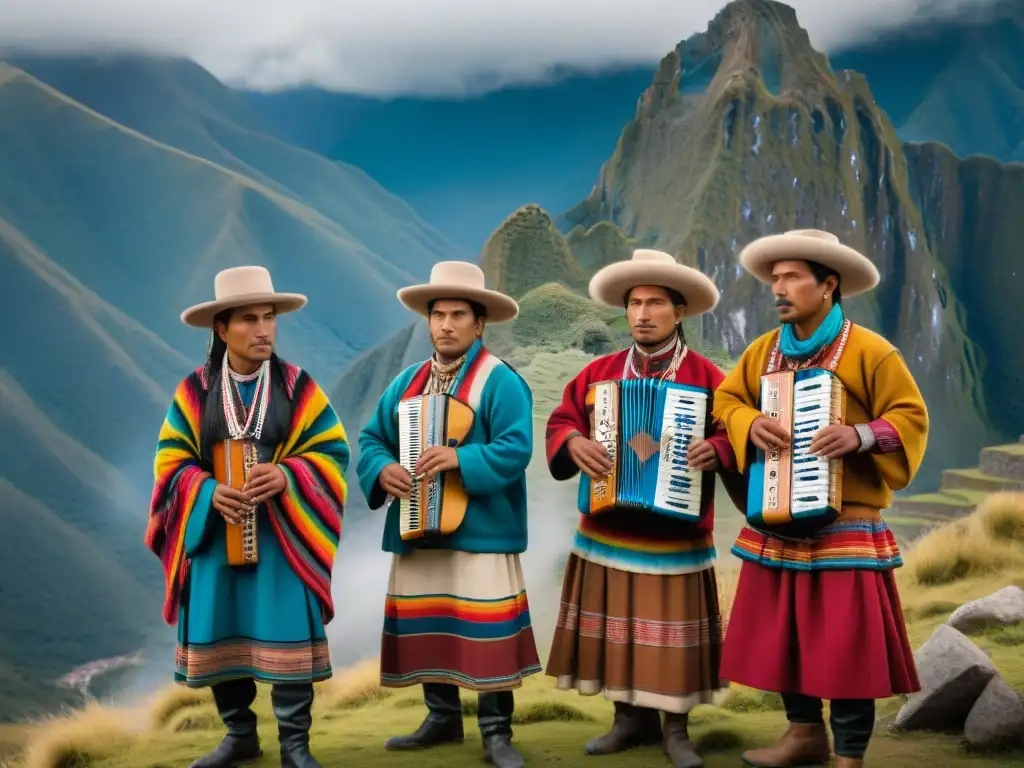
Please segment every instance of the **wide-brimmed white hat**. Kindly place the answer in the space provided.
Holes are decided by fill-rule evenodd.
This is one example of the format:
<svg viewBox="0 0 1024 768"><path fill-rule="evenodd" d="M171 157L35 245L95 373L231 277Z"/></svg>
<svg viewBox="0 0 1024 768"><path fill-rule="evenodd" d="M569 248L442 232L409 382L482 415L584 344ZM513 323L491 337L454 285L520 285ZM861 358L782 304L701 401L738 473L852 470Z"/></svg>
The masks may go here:
<svg viewBox="0 0 1024 768"><path fill-rule="evenodd" d="M215 299L192 306L182 312L180 320L191 326L208 329L212 327L214 318L217 314L226 309L259 304L272 304L279 314L294 311L303 307L307 302L307 297L300 294L275 292L269 271L262 266L242 266L223 270L215 276L214 285Z"/></svg>
<svg viewBox="0 0 1024 768"><path fill-rule="evenodd" d="M772 281L772 269L776 262L788 260L813 261L836 272L840 279L841 296L848 297L870 291L878 285L880 278L877 268L868 258L852 248L841 243L836 235L826 231L814 229L802 229L760 238L752 242L741 251L739 258L741 266L760 281L770 285Z"/></svg>
<svg viewBox="0 0 1024 768"><path fill-rule="evenodd" d="M632 289L644 285L653 285L675 290L684 297L686 317L693 317L710 311L717 305L720 294L713 281L701 272L693 268L680 264L669 253L648 249L636 249L631 259L614 263L599 270L590 281L589 290L591 297L598 302L617 308L623 308L626 294Z"/></svg>
<svg viewBox="0 0 1024 768"><path fill-rule="evenodd" d="M432 301L444 299L460 300L476 302L485 308L488 322L499 323L509 321L518 316L519 309L518 302L503 293L485 288L485 278L482 269L473 263L459 261L442 261L432 267L429 283L402 288L397 293L398 298L409 310L428 317L428 306Z"/></svg>

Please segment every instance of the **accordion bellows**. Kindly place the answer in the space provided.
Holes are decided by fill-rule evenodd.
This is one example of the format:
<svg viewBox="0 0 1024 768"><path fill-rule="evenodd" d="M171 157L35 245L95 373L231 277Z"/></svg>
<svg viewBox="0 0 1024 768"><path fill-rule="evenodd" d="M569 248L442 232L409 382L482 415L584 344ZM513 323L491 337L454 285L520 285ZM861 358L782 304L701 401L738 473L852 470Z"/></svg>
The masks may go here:
<svg viewBox="0 0 1024 768"><path fill-rule="evenodd" d="M607 477L581 485L580 510L593 515L615 508L639 508L679 519L699 521L703 510L701 505L703 472L689 469L687 454L692 441L706 437L710 392L703 388L657 379L630 379L595 382L588 390L586 405L591 412L591 438L604 445L613 462L613 469Z"/></svg>

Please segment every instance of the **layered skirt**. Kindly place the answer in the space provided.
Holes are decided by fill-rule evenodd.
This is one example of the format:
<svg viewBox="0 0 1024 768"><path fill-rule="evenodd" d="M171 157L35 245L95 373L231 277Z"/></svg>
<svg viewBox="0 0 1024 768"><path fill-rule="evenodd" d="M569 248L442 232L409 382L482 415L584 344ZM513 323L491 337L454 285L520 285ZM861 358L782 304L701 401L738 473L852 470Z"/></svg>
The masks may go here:
<svg viewBox="0 0 1024 768"><path fill-rule="evenodd" d="M546 672L557 679L557 687L587 695L602 693L609 700L681 714L700 704L714 703L725 686L718 674L723 631L721 621L715 572L713 568L677 575L634 573L590 562L571 553L565 571L559 614Z"/></svg>
<svg viewBox="0 0 1024 768"><path fill-rule="evenodd" d="M449 683L474 691L512 689L520 686L523 678L541 671L532 628L524 579L518 555L473 553L449 550L419 550L393 558L386 604L381 650L381 685L389 687L402 687L425 683Z"/></svg>
<svg viewBox="0 0 1024 768"><path fill-rule="evenodd" d="M742 565L722 655L721 674L725 680L761 690L783 693L798 693L823 699L880 699L919 691L920 685L892 569L811 570L777 567L747 561Z"/></svg>

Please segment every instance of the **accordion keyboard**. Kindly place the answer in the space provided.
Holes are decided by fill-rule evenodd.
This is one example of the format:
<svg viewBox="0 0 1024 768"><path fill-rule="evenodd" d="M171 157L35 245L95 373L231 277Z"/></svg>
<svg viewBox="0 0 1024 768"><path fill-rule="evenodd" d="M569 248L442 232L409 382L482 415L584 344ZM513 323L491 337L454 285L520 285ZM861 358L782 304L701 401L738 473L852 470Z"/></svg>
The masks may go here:
<svg viewBox="0 0 1024 768"><path fill-rule="evenodd" d="M400 442L400 463L411 475L423 451L423 412L422 401L417 398L399 403L399 427L402 438ZM419 492L422 485L414 480L409 498L401 500L400 511L400 525L402 530L420 529L424 508L422 496Z"/></svg>
<svg viewBox="0 0 1024 768"><path fill-rule="evenodd" d="M793 463L791 508L794 515L828 506L830 485L830 460L810 454L810 446L814 435L833 422L832 404L833 394L826 377L816 376L794 381L792 448Z"/></svg>
<svg viewBox="0 0 1024 768"><path fill-rule="evenodd" d="M703 472L690 470L686 454L695 439L704 439L707 409L707 398L705 394L686 389L666 388L664 392L665 400L662 413L661 448L654 499L654 507L670 511L674 510L696 516L701 512L702 479Z"/></svg>

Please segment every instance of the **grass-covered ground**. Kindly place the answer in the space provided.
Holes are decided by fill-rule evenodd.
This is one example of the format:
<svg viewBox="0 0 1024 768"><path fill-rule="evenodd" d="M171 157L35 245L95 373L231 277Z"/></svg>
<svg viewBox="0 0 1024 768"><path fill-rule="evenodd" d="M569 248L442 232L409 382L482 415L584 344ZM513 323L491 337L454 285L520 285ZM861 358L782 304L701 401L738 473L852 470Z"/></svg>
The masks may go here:
<svg viewBox="0 0 1024 768"><path fill-rule="evenodd" d="M208 694L170 686L136 709L114 709L95 704L51 721L0 728L0 750L8 749L10 765L20 768L136 768L175 768L186 765L219 742L223 730ZM910 636L918 648L958 605L1014 583L1024 586L1024 495L998 494L967 519L944 525L920 540L907 555L907 565L899 574ZM475 697L464 696L468 738L464 744L415 753L388 753L381 746L388 737L415 729L424 714L419 689L383 690L378 687L375 659L343 671L319 688L312 737L314 751L324 766L470 766L480 764L480 746L473 716ZM556 764L560 766L645 766L668 765L658 748L641 749L606 758L584 757L582 744L608 727L613 707L600 697L585 697L555 690L549 678L537 675L517 693L515 740L530 764ZM692 715L693 733L710 766L736 766L742 749L771 742L785 725L778 696L736 687L719 707L701 707ZM971 755L956 734L894 733L884 727L903 703L897 698L879 703L881 720L868 754L869 765L990 766L1022 765L1024 751ZM975 637L1011 685L1024 692L1024 625L983 632ZM266 756L256 766L278 766L275 724L269 709L268 690L262 689L257 705ZM721 581L724 611L731 605L732 571L726 571Z"/></svg>

